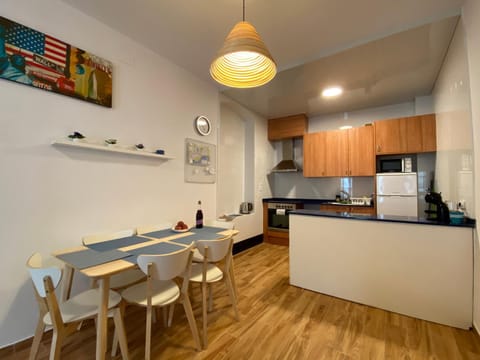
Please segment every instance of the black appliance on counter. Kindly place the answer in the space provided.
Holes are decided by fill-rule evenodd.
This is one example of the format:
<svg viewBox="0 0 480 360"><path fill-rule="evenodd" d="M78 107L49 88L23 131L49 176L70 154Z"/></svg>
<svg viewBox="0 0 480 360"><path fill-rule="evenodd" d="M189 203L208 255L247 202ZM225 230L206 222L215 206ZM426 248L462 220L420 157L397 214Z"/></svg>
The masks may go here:
<svg viewBox="0 0 480 360"><path fill-rule="evenodd" d="M270 202L268 205L268 228L273 230L288 231L289 227L289 217L288 215L290 211L297 209L297 204L291 203L281 203Z"/></svg>
<svg viewBox="0 0 480 360"><path fill-rule="evenodd" d="M450 223L450 217L449 210L446 204L442 200L441 193L434 192L430 192L425 195L425 200L429 205L429 209L425 211L427 215L427 220L434 220L445 224Z"/></svg>

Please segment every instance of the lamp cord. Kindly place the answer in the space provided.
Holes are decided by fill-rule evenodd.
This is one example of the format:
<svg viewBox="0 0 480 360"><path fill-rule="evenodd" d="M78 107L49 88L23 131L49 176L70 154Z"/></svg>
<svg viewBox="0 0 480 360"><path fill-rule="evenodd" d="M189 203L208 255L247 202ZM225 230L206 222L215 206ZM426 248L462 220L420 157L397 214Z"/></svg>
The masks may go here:
<svg viewBox="0 0 480 360"><path fill-rule="evenodd" d="M243 20L245 23L245 0L243 0Z"/></svg>

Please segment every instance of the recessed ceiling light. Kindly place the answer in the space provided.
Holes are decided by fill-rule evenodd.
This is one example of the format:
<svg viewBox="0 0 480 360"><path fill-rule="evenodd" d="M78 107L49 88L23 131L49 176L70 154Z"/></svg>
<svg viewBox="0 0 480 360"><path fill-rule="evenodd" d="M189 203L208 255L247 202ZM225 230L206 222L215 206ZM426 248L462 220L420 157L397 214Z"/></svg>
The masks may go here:
<svg viewBox="0 0 480 360"><path fill-rule="evenodd" d="M335 86L336 87L331 87L327 88L322 91L322 96L325 97L331 97L340 96L338 95L342 94L343 90L341 87Z"/></svg>

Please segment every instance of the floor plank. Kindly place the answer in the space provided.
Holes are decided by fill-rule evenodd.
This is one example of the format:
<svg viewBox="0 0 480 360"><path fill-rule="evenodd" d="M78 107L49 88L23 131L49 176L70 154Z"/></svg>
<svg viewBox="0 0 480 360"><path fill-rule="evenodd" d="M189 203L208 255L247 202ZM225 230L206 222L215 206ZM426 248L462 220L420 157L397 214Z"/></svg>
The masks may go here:
<svg viewBox="0 0 480 360"><path fill-rule="evenodd" d="M235 274L239 291L239 303L240 321L236 322L227 292L222 283L214 285L214 310L209 315L209 348L200 352L195 351L193 340L182 307L176 306L173 327L164 329L161 319L153 326L152 341L152 359L192 359L196 360L249 359L329 359L355 360L394 359L480 359L480 338L472 331L465 331L408 317L302 289L289 285L288 248L270 244L261 244L235 256ZM95 359L95 329L92 322L87 322L80 331L67 339L62 350L62 360ZM125 322L130 353L133 360L144 358L145 313L143 309L131 306L126 309ZM0 357L5 360L28 359L30 341L25 341L10 348L0 350ZM201 330L201 320L200 288L195 286L192 290L192 304L199 328ZM40 348L39 360L48 359L51 335L47 332ZM108 345L110 350L113 326L110 322Z"/></svg>

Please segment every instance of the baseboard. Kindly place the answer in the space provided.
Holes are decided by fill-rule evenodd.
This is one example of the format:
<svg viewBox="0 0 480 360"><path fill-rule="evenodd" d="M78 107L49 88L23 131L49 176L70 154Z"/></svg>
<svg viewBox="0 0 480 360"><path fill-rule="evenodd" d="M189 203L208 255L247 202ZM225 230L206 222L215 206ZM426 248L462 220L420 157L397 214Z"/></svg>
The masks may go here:
<svg viewBox="0 0 480 360"><path fill-rule="evenodd" d="M480 338L480 333L477 326L476 326L475 322L473 322L472 327L472 331L475 333L478 338Z"/></svg>
<svg viewBox="0 0 480 360"><path fill-rule="evenodd" d="M233 247L233 251L232 251L234 255L241 252L246 250L263 242L263 234L258 235L239 242L235 243L234 243Z"/></svg>

